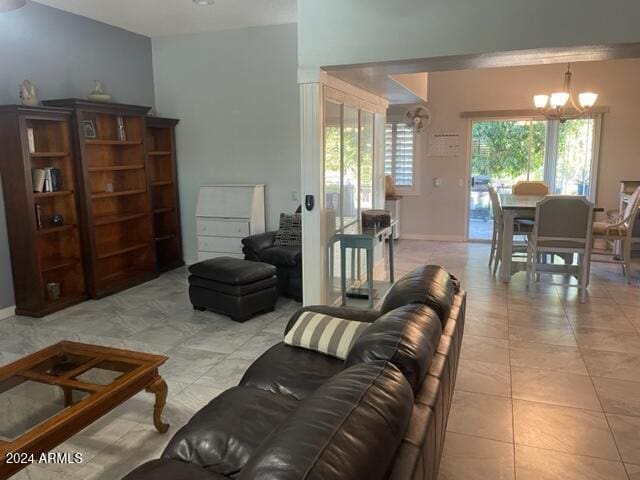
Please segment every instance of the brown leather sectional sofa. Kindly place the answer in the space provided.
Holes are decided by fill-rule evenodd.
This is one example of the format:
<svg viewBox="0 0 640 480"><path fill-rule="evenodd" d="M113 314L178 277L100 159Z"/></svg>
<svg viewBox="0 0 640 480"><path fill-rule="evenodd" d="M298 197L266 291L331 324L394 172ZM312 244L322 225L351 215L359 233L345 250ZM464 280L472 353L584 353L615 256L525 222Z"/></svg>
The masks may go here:
<svg viewBox="0 0 640 480"><path fill-rule="evenodd" d="M384 300L381 309L367 311L323 306L307 307L296 314L287 325L287 332L302 311L309 310L373 324L358 338L345 361L315 352L279 343L266 352L249 367L239 385L221 394L196 414L171 440L160 458L142 465L128 475L125 480L222 480L232 478L242 480L353 480L436 480L456 376L464 326L465 296L456 279L438 266L423 266L407 274L395 284Z"/></svg>

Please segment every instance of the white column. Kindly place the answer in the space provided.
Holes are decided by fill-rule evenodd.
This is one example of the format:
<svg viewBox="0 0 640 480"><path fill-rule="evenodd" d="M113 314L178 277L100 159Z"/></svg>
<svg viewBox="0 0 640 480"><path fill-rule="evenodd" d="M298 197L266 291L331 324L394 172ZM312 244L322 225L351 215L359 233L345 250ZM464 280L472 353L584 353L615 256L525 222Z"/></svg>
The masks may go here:
<svg viewBox="0 0 640 480"><path fill-rule="evenodd" d="M301 154L303 225L303 280L304 292L303 301L304 305L321 304L326 303L326 264L324 216L323 141L323 87L320 81L320 72L318 68L317 74L299 72L301 139ZM307 195L313 195L315 204L311 211L307 210L305 203Z"/></svg>

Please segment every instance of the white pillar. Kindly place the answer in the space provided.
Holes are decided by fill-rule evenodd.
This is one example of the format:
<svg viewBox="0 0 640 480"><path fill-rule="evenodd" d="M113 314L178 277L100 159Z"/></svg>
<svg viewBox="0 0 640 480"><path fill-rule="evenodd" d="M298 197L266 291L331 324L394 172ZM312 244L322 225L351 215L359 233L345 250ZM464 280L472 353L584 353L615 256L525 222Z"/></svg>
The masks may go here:
<svg viewBox="0 0 640 480"><path fill-rule="evenodd" d="M325 266L326 260L324 230L324 186L323 131L323 86L320 80L320 69L315 72L299 72L301 137L301 155L303 222L303 250L303 280L304 292L303 301L304 305L321 304L326 303L325 279L326 275ZM315 205L310 212L306 207L306 195L313 195Z"/></svg>

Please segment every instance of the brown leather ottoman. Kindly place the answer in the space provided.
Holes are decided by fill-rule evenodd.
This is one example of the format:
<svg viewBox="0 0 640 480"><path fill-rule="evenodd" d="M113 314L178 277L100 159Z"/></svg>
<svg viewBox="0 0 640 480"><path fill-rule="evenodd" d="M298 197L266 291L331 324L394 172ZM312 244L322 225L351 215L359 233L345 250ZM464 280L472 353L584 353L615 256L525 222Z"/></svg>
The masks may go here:
<svg viewBox="0 0 640 480"><path fill-rule="evenodd" d="M273 311L277 301L277 288L276 267L265 263L250 261L229 257L219 257L197 263L189 267L189 294L190 300L196 310L208 310L228 316L235 321L243 322L249 319L257 313Z"/></svg>

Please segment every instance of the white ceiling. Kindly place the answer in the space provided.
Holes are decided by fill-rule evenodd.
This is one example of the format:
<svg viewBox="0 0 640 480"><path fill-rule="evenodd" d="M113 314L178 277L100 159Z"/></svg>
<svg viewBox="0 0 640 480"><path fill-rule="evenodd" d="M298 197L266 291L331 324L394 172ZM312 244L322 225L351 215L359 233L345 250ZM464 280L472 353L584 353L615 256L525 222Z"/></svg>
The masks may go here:
<svg viewBox="0 0 640 480"><path fill-rule="evenodd" d="M296 0L217 0L213 6L201 6L194 4L192 0L38 0L39 3L90 18L137 33L152 37L259 26L292 23L296 22Z"/></svg>

